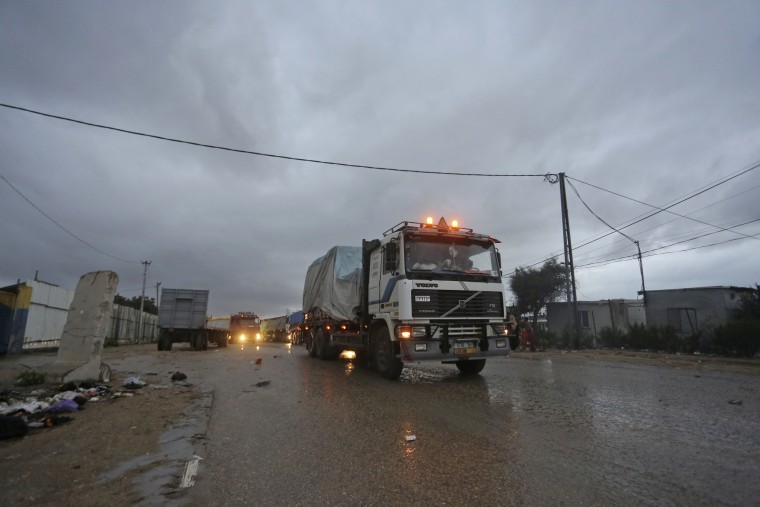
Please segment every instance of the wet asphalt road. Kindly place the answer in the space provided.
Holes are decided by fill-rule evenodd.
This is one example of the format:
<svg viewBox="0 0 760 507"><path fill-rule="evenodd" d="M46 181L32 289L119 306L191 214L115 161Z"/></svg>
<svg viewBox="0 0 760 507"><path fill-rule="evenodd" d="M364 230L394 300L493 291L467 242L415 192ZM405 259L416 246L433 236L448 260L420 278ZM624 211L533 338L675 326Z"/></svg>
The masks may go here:
<svg viewBox="0 0 760 507"><path fill-rule="evenodd" d="M406 368L399 381L386 381L371 371L344 360L325 361L309 358L303 348L267 343L259 349L249 346L197 352L178 350L160 355L162 366L179 369L215 395L206 438L196 452L203 458L196 484L183 499L195 505L628 505L757 505L760 500L760 386L757 376L581 359L519 357L490 360L481 376L461 377L453 366L436 364ZM727 403L741 399L741 406Z"/></svg>

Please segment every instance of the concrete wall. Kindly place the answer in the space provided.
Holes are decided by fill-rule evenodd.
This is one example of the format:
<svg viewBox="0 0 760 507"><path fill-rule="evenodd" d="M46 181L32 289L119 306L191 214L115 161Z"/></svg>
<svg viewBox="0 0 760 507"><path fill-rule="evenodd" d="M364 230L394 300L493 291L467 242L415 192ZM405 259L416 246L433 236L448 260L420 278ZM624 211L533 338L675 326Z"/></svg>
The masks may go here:
<svg viewBox="0 0 760 507"><path fill-rule="evenodd" d="M111 317L111 321L110 330L106 339L108 343L115 342L122 344L132 343L136 343L138 332L140 310L120 305L114 305ZM143 342L151 342L156 341L158 334L158 316L143 312Z"/></svg>
<svg viewBox="0 0 760 507"><path fill-rule="evenodd" d="M28 280L24 283L32 289L32 294L27 322L24 334L24 349L30 349L57 346L67 319L70 306L75 292L56 285L34 280Z"/></svg>
<svg viewBox="0 0 760 507"><path fill-rule="evenodd" d="M74 295L74 291L41 281L29 280L25 282L5 288L0 292L0 354L11 353L18 353L24 350L58 348ZM127 343L135 343L139 319L139 310L114 304L106 340L110 342ZM157 316L143 312L143 341L148 342L156 341L158 335Z"/></svg>
<svg viewBox="0 0 760 507"><path fill-rule="evenodd" d="M687 336L700 332L706 333L706 337L712 334L714 328L724 323L730 318L732 311L738 307L741 301L742 294L750 293L752 289L736 287L706 287L679 289L647 291L647 302L646 315L647 321L650 325L674 327L679 334Z"/></svg>
<svg viewBox="0 0 760 507"><path fill-rule="evenodd" d="M0 291L0 354L14 353L18 353L22 351L24 339L24 331L26 327L32 293L32 289L24 284L18 284L13 286L4 288Z"/></svg>
<svg viewBox="0 0 760 507"><path fill-rule="evenodd" d="M632 325L646 323L646 319L642 301L617 299L589 301L577 301L577 308L582 331L596 337L602 329L606 327L616 329L626 334ZM573 305L564 303L550 303L547 307L547 322L549 331L560 335L566 326L574 326L573 311Z"/></svg>

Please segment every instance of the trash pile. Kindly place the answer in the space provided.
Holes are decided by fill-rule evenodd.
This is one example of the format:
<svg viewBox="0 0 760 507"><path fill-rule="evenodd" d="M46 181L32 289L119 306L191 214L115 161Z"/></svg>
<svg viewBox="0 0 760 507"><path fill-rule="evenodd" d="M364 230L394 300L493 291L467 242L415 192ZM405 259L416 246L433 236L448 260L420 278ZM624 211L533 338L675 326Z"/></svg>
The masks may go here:
<svg viewBox="0 0 760 507"><path fill-rule="evenodd" d="M0 439L9 438L26 435L30 429L50 428L70 421L74 418L60 414L74 413L85 409L86 403L111 398L113 394L112 386L92 381L84 381L78 384L70 382L61 385L56 388L39 388L25 393L21 388L0 392ZM17 385L21 386L26 385L17 381Z"/></svg>
<svg viewBox="0 0 760 507"><path fill-rule="evenodd" d="M44 381L44 375L26 372L18 377L14 388L0 391L0 440L23 436L35 429L49 428L72 421L73 417L64 414L73 414L85 409L88 403L110 400L123 397L133 397L134 391L149 385L136 376L129 376L122 383L121 388L114 388L111 384L94 381L70 382L56 386L41 387L37 385ZM178 371L171 376L172 383L187 379L187 375ZM164 385L150 384L150 388L163 389L169 387ZM176 385L190 386L185 383Z"/></svg>
<svg viewBox="0 0 760 507"><path fill-rule="evenodd" d="M115 389L112 385L95 381L71 382L56 386L40 387L36 385L44 381L44 376L33 374L33 372L26 372L17 378L14 388L0 392L0 440L24 436L31 430L49 428L72 421L74 418L64 414L72 414L85 409L88 403L109 400L122 397L130 397L134 395L133 391L149 385L136 376L127 377L123 382L121 389ZM174 382L188 379L184 373L175 372L171 379ZM150 385L156 388L165 388L168 386Z"/></svg>

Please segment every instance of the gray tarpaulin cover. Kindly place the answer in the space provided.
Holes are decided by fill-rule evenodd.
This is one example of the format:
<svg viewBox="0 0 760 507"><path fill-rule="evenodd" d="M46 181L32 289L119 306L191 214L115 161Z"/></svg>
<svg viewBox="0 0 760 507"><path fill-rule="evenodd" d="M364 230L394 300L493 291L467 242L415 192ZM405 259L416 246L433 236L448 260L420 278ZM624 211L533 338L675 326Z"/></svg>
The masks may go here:
<svg viewBox="0 0 760 507"><path fill-rule="evenodd" d="M361 259L362 261L361 247L334 246L326 254L313 262L308 269L304 285L303 304L304 313L319 308L339 320L349 320L354 318L354 308L360 305Z"/></svg>

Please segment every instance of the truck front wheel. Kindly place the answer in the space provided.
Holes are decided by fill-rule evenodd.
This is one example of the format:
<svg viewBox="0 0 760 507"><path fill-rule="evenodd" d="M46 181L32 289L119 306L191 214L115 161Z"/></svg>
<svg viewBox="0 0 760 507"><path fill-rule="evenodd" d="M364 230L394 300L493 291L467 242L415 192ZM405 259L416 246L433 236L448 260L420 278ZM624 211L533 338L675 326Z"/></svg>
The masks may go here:
<svg viewBox="0 0 760 507"><path fill-rule="evenodd" d="M374 338L375 343L373 347L374 355L373 361L375 367L380 375L385 378L390 380L394 380L398 379L403 369L403 364L400 359L396 356L387 328L383 327L376 331Z"/></svg>
<svg viewBox="0 0 760 507"><path fill-rule="evenodd" d="M462 375L471 375L480 373L483 369L485 365L486 361L485 359L479 359L475 360L461 360L454 362Z"/></svg>

